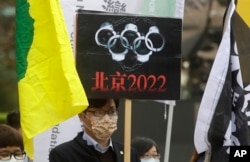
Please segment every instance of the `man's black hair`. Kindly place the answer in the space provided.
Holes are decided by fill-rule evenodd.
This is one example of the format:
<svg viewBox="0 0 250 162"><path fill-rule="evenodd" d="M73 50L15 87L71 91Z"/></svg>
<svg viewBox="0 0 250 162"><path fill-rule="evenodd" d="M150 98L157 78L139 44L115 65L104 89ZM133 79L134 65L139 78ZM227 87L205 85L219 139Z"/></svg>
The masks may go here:
<svg viewBox="0 0 250 162"><path fill-rule="evenodd" d="M92 99L88 99L89 105L88 107L92 107L99 108L103 107L105 105L109 99L96 99L90 98ZM118 109L119 105L119 99L114 99L115 105L116 105L116 109Z"/></svg>

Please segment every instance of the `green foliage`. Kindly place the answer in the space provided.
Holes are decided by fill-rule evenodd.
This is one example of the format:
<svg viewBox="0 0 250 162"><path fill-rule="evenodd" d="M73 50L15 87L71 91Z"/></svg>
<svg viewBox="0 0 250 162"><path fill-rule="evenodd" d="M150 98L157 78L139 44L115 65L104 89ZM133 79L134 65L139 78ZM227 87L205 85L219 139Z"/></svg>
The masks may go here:
<svg viewBox="0 0 250 162"><path fill-rule="evenodd" d="M0 124L5 123L6 117L7 114L4 112L0 112Z"/></svg>

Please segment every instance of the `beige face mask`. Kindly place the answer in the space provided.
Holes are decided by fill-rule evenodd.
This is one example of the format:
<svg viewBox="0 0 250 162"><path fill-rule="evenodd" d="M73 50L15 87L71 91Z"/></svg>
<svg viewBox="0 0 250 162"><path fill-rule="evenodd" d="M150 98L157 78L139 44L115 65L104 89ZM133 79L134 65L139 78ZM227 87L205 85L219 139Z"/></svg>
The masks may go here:
<svg viewBox="0 0 250 162"><path fill-rule="evenodd" d="M90 121L91 119L91 129L89 128L95 136L97 138L102 140L110 138L113 133L117 128L117 122L118 116L110 116L106 114L104 117L94 117L94 116L89 119Z"/></svg>

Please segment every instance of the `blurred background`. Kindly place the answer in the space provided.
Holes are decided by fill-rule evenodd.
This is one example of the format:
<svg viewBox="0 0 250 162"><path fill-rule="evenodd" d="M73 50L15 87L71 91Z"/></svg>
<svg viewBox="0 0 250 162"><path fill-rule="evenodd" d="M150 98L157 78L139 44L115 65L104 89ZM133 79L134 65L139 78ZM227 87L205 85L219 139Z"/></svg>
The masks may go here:
<svg viewBox="0 0 250 162"><path fill-rule="evenodd" d="M183 28L182 51L182 59L183 61L181 75L181 85L182 89L181 94L181 100L177 101L174 109L170 153L170 158L169 162L188 162L194 149L193 140L194 127L196 115L211 67L221 39L222 29L222 21L226 6L228 0L185 0L185 7ZM15 55L15 0L1 0L0 3L0 123L5 122L6 111L7 112L18 108L17 81ZM162 162L164 157L165 142L166 136L166 127L167 121L166 116L167 110L162 103L150 101L132 101L132 137L137 136L147 136L153 138L159 144L162 155ZM123 140L123 129L113 136L119 140ZM123 106L121 106L120 118L119 123L121 129L123 126Z"/></svg>
<svg viewBox="0 0 250 162"><path fill-rule="evenodd" d="M4 112L14 109L18 108L17 86L16 64L15 59L15 0L1 0L0 3L0 122L3 121Z"/></svg>

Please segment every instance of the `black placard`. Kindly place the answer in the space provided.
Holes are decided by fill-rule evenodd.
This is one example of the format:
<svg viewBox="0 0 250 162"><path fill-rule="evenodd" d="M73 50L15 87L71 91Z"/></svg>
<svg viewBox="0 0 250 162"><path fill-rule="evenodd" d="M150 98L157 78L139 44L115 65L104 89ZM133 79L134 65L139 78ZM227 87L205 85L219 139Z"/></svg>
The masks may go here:
<svg viewBox="0 0 250 162"><path fill-rule="evenodd" d="M76 22L76 52L77 70L87 95L90 98L120 98L143 99L153 99L176 100L180 99L180 83L181 61L181 46L182 24L182 19L155 17L147 17L135 15L126 15L107 13L80 11L77 15Z"/></svg>

